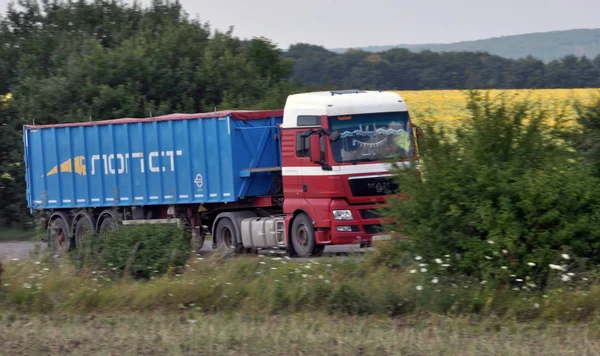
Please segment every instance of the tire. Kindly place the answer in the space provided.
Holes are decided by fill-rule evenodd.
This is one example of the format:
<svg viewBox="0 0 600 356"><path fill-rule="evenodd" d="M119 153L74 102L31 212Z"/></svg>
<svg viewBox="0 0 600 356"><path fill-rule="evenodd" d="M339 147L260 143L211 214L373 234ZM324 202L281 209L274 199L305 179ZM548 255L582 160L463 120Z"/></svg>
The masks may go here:
<svg viewBox="0 0 600 356"><path fill-rule="evenodd" d="M67 222L61 217L57 217L56 219L52 220L49 227L48 232L50 246L56 255L62 256L66 254L71 250L72 244L71 238Z"/></svg>
<svg viewBox="0 0 600 356"><path fill-rule="evenodd" d="M231 219L227 218L223 218L218 221L215 231L215 237L217 245L217 248L229 251L237 252L238 248L238 242L239 240L237 236L234 224Z"/></svg>
<svg viewBox="0 0 600 356"><path fill-rule="evenodd" d="M77 249L83 248L83 243L84 245L86 239L93 238L94 234L94 225L89 216L82 216L77 222L75 229L75 244Z"/></svg>
<svg viewBox="0 0 600 356"><path fill-rule="evenodd" d="M98 232L99 238L105 239L103 238L105 238L111 233L117 230L117 226L116 223L110 215L106 215L103 219Z"/></svg>
<svg viewBox="0 0 600 356"><path fill-rule="evenodd" d="M324 248L316 244L315 232L310 218L306 214L302 213L293 218L291 241L297 257L308 257L313 256L317 253L321 253Z"/></svg>

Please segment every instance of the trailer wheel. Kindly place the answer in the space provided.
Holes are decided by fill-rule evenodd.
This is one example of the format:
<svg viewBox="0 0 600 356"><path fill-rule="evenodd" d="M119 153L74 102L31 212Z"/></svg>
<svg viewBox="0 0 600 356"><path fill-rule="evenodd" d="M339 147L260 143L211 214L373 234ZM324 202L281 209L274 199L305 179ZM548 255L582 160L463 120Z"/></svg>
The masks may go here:
<svg viewBox="0 0 600 356"><path fill-rule="evenodd" d="M116 223L110 215L106 215L103 219L99 229L99 237L103 239L107 238L108 235L113 232L117 230L117 226Z"/></svg>
<svg viewBox="0 0 600 356"><path fill-rule="evenodd" d="M83 215L77 222L75 229L75 244L77 248L82 248L85 241L94 236L94 232L93 223L88 215Z"/></svg>
<svg viewBox="0 0 600 356"><path fill-rule="evenodd" d="M222 249L236 251L237 249L237 242L238 240L235 232L235 228L233 223L231 219L227 218L223 218L219 220L215 230L215 238L217 243L217 247Z"/></svg>
<svg viewBox="0 0 600 356"><path fill-rule="evenodd" d="M311 219L305 214L301 213L294 218L292 226L292 232L291 241L296 253L299 257L307 257L315 255L315 252L319 252L320 248L316 243L314 227L313 227Z"/></svg>
<svg viewBox="0 0 600 356"><path fill-rule="evenodd" d="M62 217L57 217L50 223L49 230L49 239L50 245L55 254L61 256L66 254L70 251L71 247L71 237L69 231L68 225Z"/></svg>

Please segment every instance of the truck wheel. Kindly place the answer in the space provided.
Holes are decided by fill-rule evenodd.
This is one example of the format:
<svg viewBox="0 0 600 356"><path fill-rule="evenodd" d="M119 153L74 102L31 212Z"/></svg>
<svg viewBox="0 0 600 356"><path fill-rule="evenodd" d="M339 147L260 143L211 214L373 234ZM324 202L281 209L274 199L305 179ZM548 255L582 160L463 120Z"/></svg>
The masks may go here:
<svg viewBox="0 0 600 356"><path fill-rule="evenodd" d="M83 248L83 245L89 238L93 237L94 233L93 223L88 216L82 216L77 222L75 229L75 244L77 248Z"/></svg>
<svg viewBox="0 0 600 356"><path fill-rule="evenodd" d="M71 239L68 226L62 217L58 217L51 222L49 229L49 239L50 245L55 254L60 256L64 255L70 251L71 245Z"/></svg>
<svg viewBox="0 0 600 356"><path fill-rule="evenodd" d="M99 237L104 239L107 238L109 234L117 230L117 228L116 224L110 214L103 219L99 229Z"/></svg>
<svg viewBox="0 0 600 356"><path fill-rule="evenodd" d="M215 237L218 248L221 248L226 250L235 251L237 250L238 240L235 232L235 228L233 222L228 218L223 218L218 221L217 226L215 230Z"/></svg>
<svg viewBox="0 0 600 356"><path fill-rule="evenodd" d="M319 252L320 247L316 246L315 232L310 218L306 214L302 213L295 217L292 226L292 237L291 235L292 244L298 257L307 257L315 255L315 252Z"/></svg>

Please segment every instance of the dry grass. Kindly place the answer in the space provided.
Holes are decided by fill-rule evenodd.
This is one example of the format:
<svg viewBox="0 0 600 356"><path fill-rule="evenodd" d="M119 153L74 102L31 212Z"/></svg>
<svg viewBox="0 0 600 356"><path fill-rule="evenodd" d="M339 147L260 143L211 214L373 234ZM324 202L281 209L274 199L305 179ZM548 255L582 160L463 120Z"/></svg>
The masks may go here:
<svg viewBox="0 0 600 356"><path fill-rule="evenodd" d="M495 321L475 322L465 319L454 319L432 316L420 320L367 317L333 317L320 313L307 313L281 316L255 317L223 314L213 315L137 313L66 316L56 314L51 316L19 315L4 311L0 324L0 354L156 355L511 355L596 355L600 346L598 329L595 325L520 324Z"/></svg>

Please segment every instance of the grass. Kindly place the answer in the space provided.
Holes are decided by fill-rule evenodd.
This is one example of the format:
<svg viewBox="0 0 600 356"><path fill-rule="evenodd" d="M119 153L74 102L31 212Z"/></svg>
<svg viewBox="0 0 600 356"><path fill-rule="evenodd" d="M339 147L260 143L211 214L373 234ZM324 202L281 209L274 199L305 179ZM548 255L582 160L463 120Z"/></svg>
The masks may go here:
<svg viewBox="0 0 600 356"><path fill-rule="evenodd" d="M110 269L100 270L77 270L66 261L47 258L19 261L4 261L4 272L0 278L0 305L24 313L94 313L159 311L164 312L189 312L210 314L243 312L249 315L262 316L315 312L340 315L414 316L435 314L453 316L497 317L506 320L528 321L533 320L560 321L594 321L600 309L600 285L591 274L585 283L575 281L561 282L559 273L553 287L543 290L525 286L497 288L464 278L437 278L429 272L411 273L419 267L412 264L399 268L390 268L373 262L372 258L359 259L350 257L322 258L311 260L291 260L280 257L248 257L228 258L214 254L209 257L193 257L182 271L172 271L170 275L153 277L148 281L116 278Z"/></svg>
<svg viewBox="0 0 600 356"><path fill-rule="evenodd" d="M600 346L598 325L592 324L573 325L532 323L521 324L496 320L474 321L467 318L448 318L433 315L423 319L368 317L335 317L322 313L305 313L256 317L239 313L208 315L185 312L175 313L122 313L67 315L23 315L8 311L0 311L0 351L7 354L62 354L69 353L87 355L103 354L120 355L138 354L151 355L373 355L534 355L595 354Z"/></svg>

